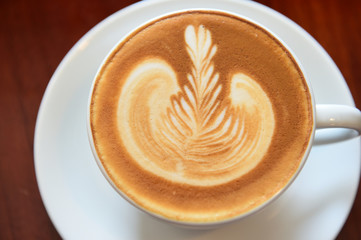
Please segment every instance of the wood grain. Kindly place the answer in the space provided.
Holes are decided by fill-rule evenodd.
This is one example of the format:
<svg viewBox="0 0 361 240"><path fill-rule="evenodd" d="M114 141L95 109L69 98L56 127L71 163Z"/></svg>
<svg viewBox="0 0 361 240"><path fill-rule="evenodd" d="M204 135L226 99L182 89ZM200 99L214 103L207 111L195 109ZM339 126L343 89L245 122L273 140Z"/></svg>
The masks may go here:
<svg viewBox="0 0 361 240"><path fill-rule="evenodd" d="M97 0L88 1L76 0L31 1L25 0L1 0L0 5L0 141L0 239L61 239L49 218L42 202L35 178L33 151L33 142L34 130L38 109L44 92L49 80L63 57L80 38L96 24L111 14L137 1ZM259 2L272 8L290 18L311 34L327 51L340 69L348 84L358 108L361 108L361 1L337 0L324 1L318 0L263 0ZM338 239L361 239L361 194L359 189L356 200L351 212L342 230L338 235Z"/></svg>

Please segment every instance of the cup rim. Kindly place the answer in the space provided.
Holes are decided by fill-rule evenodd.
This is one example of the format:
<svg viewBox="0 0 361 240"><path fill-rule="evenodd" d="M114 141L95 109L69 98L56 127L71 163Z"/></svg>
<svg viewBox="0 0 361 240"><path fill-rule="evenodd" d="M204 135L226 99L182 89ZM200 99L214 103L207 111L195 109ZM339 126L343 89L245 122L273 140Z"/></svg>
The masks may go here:
<svg viewBox="0 0 361 240"><path fill-rule="evenodd" d="M123 36L108 52L100 64L92 81L90 92L88 97L87 112L87 134L92 153L97 164L103 175L109 183L122 198L138 209L147 214L154 217L159 220L178 226L187 228L202 229L214 228L246 218L261 211L279 198L292 184L298 176L305 164L310 153L315 136L316 126L316 106L314 94L311 83L308 79L305 70L297 56L287 44L271 30L254 20L250 18L234 12L226 10L222 10L214 8L186 8L181 10L173 11L163 14L161 14L146 21L134 28ZM102 163L99 157L95 146L91 124L91 110L91 104L95 86L98 77L104 65L112 54L117 50L118 46L124 42L131 34L144 27L160 19L187 12L198 12L211 12L218 14L229 15L236 18L244 20L259 27L270 35L283 46L293 59L303 75L303 79L307 86L310 98L313 118L312 130L307 145L306 149L296 171L283 188L261 204L253 208L248 211L230 218L207 222L186 221L171 219L159 214L157 214L139 205L130 198L116 186L109 176Z"/></svg>

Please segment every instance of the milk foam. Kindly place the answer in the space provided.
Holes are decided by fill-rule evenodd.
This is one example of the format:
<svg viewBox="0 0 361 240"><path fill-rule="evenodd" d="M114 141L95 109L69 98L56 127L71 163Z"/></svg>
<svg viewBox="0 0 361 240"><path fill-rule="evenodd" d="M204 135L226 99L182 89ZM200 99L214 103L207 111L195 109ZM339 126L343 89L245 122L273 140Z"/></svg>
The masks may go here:
<svg viewBox="0 0 361 240"><path fill-rule="evenodd" d="M210 11L190 10L157 19L137 29L123 40L112 52L100 70L94 85L90 106L90 124L96 153L105 173L116 187L137 205L153 213L173 220L187 222L211 222L233 218L254 209L270 199L287 185L300 167L313 132L313 117L312 100L303 74L287 49L269 33L251 22L225 13Z"/></svg>
<svg viewBox="0 0 361 240"><path fill-rule="evenodd" d="M143 168L161 177L175 182L198 186L210 186L225 183L240 177L253 169L263 158L266 153L271 142L275 126L275 119L270 99L259 84L251 77L239 71L231 76L228 96L224 95L226 86L218 80L222 77L216 71L212 61L217 52L217 47L212 40L211 32L203 26L196 27L189 25L184 32L185 46L193 69L188 73L186 83L181 85L172 66L160 57L151 56L136 65L126 79L119 98L117 117L119 134L126 149L132 158Z"/></svg>

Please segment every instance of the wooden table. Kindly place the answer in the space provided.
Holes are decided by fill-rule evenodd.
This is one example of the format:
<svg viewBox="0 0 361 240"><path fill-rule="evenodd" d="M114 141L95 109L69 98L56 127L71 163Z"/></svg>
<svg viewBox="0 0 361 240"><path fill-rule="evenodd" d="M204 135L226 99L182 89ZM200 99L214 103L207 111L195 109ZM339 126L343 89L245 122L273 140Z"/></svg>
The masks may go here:
<svg viewBox="0 0 361 240"><path fill-rule="evenodd" d="M61 60L69 50L79 39L83 35L96 24L111 14L136 1L93 0L89 1L73 0L34 1L22 0L1 0L0 5L0 155L0 239L59 239L60 237L50 221L41 199L37 185L34 169L33 146L34 129L39 105L48 82ZM302 0L289 1L285 0L264 0L259 1L287 16L308 31L328 52L340 69L350 88L357 106L361 107L361 1L335 0L328 1ZM359 187L357 198L347 221L337 239L361 239L361 195Z"/></svg>

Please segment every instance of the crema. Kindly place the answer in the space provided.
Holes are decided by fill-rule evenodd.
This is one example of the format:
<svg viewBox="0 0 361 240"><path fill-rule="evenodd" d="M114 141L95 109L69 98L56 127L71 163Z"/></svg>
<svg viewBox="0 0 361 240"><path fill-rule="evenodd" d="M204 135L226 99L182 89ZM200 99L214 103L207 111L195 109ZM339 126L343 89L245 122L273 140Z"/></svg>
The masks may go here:
<svg viewBox="0 0 361 240"><path fill-rule="evenodd" d="M203 10L177 13L160 18L140 27L119 43L109 56L97 75L91 99L90 112L91 129L96 152L106 173L117 188L138 205L154 213L170 219L192 222L210 222L231 218L255 208L279 192L290 180L298 168L312 133L313 119L310 93L301 71L288 50L268 32L247 20L224 13Z"/></svg>

